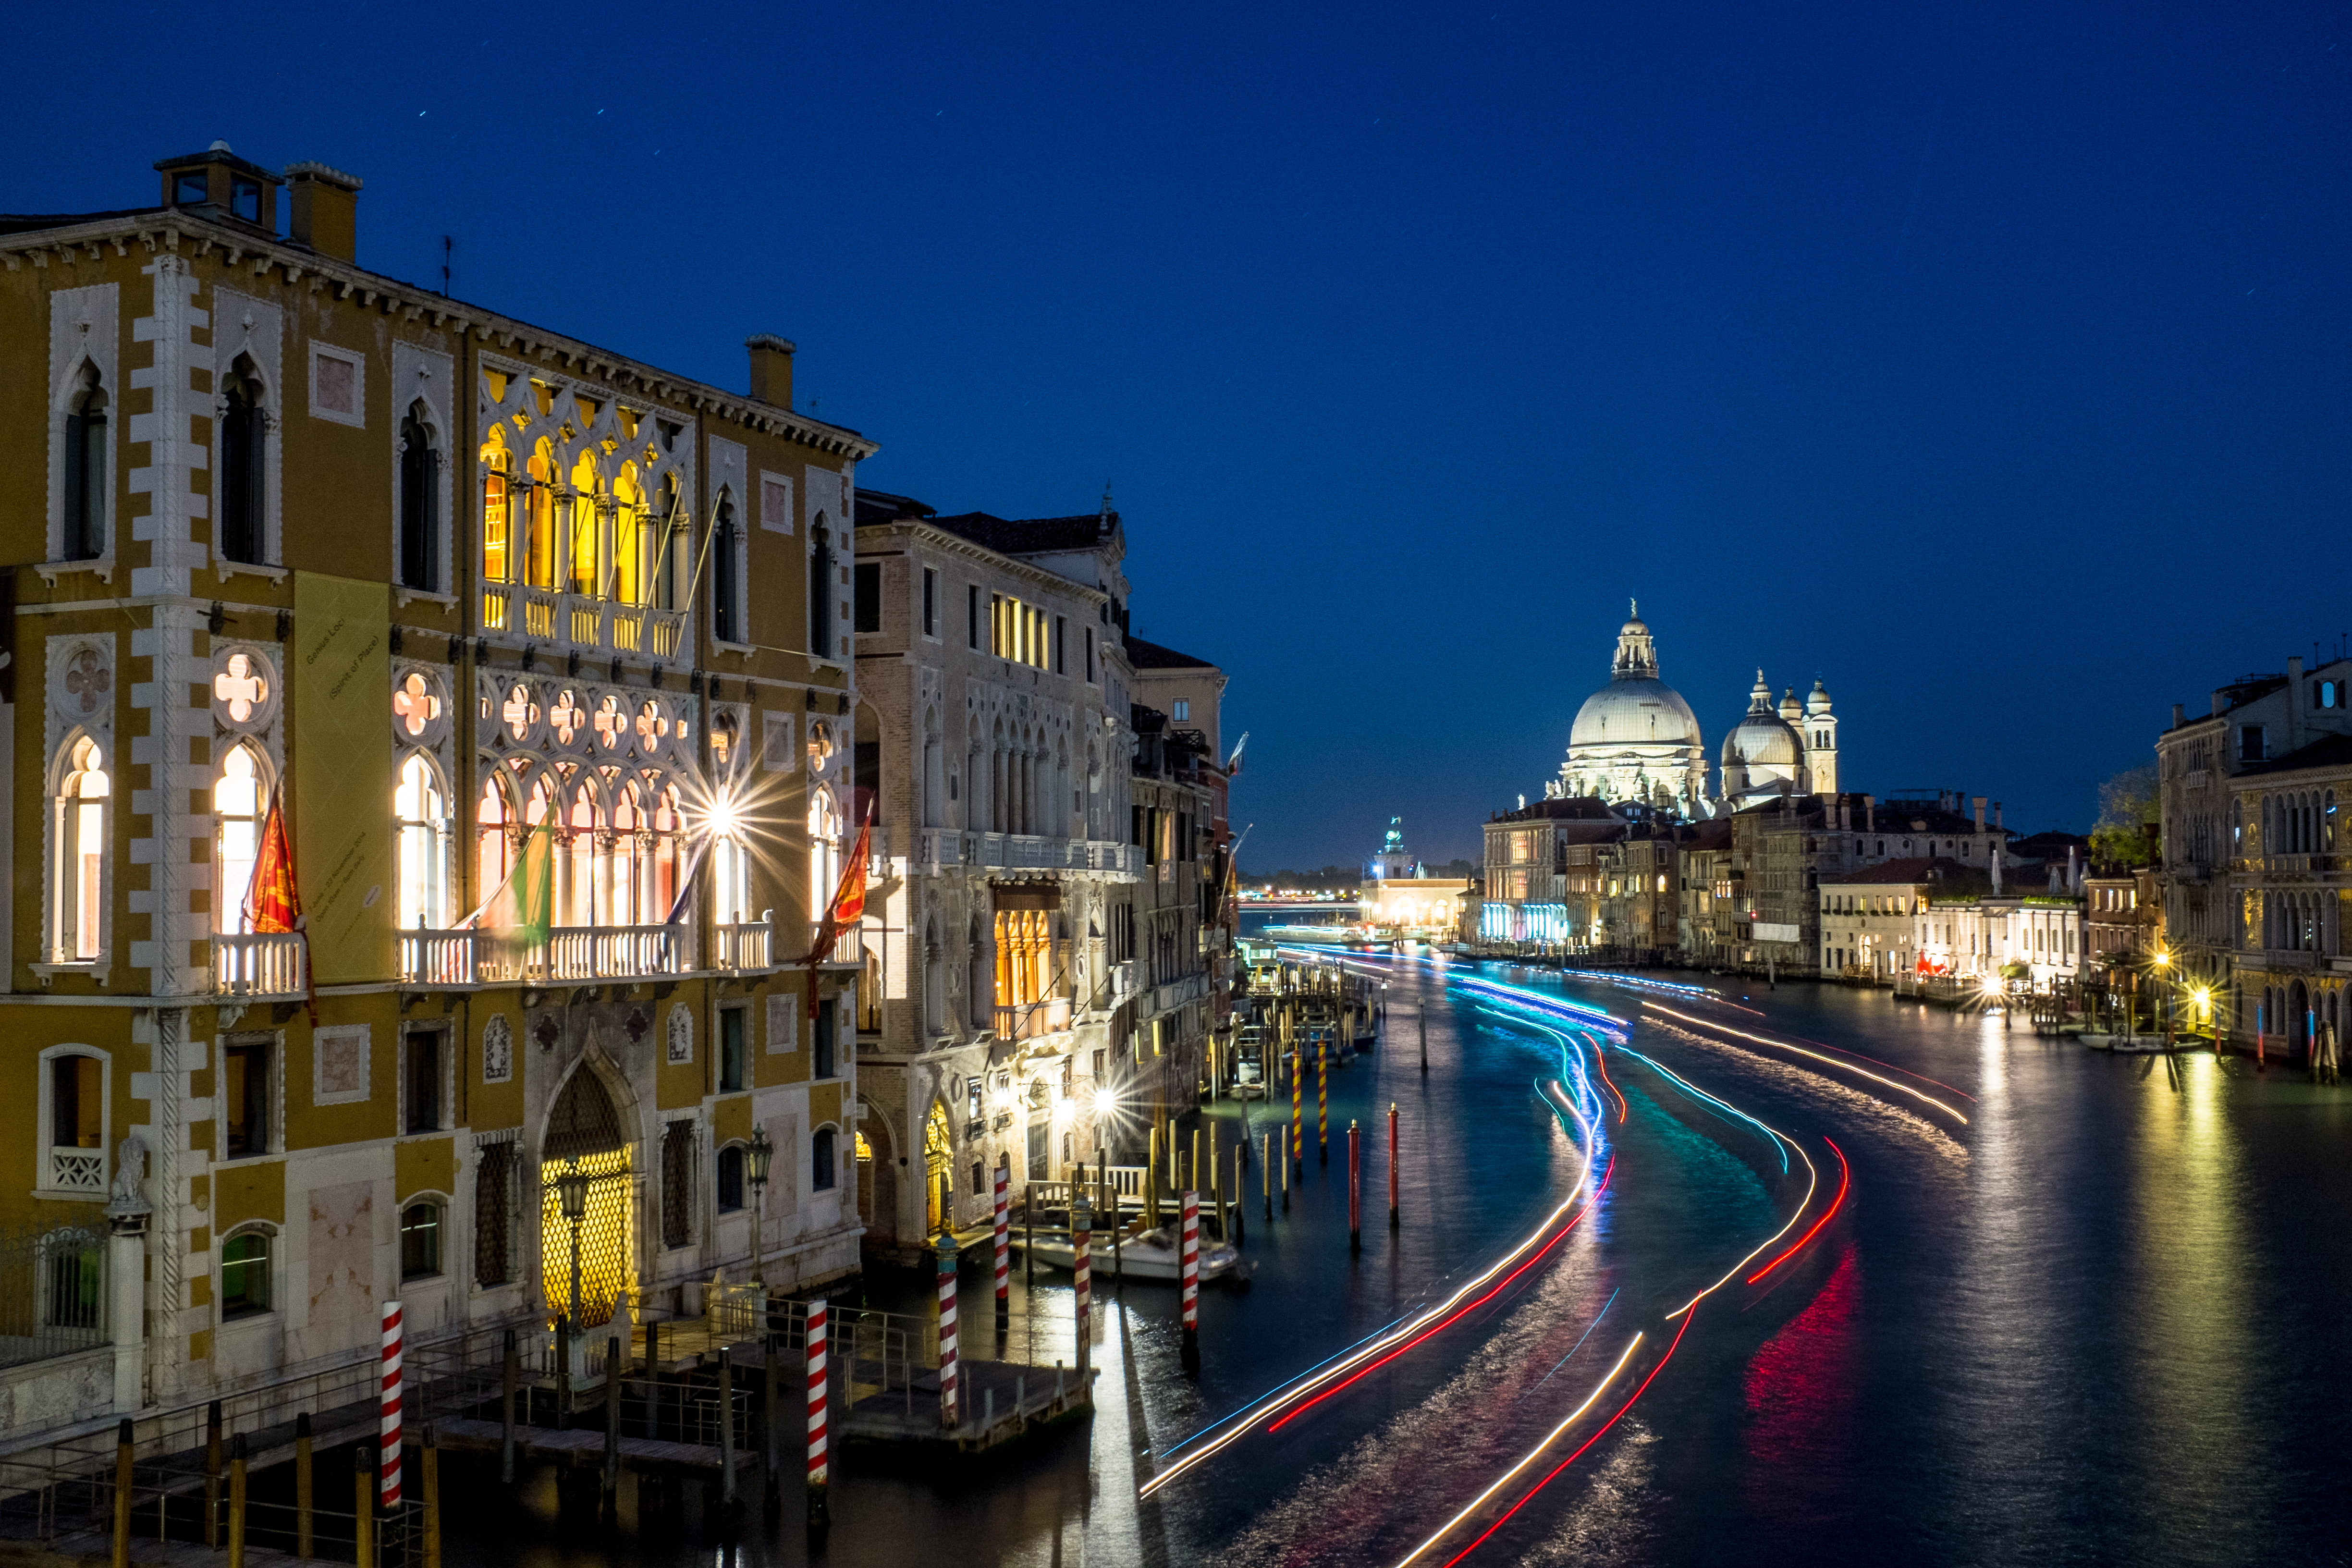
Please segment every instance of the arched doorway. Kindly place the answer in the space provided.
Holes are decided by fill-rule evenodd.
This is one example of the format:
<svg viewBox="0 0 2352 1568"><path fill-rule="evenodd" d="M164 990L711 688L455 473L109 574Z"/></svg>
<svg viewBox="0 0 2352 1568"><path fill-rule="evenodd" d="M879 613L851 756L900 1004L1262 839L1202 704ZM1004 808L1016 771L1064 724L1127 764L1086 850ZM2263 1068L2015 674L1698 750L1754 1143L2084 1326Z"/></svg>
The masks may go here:
<svg viewBox="0 0 2352 1568"><path fill-rule="evenodd" d="M2287 1013L2284 1025L2288 1044L2288 1054L2291 1058L2305 1055L2309 1046L2308 1012L2310 1005L2309 994L2304 982L2297 980L2291 984L2286 995Z"/></svg>
<svg viewBox="0 0 2352 1568"><path fill-rule="evenodd" d="M542 1277L548 1318L573 1311L572 1222L562 1211L561 1178L574 1173L588 1177L584 1209L579 1225L576 1329L609 1323L634 1284L634 1211L630 1147L610 1094L595 1072L583 1065L562 1089L550 1113L541 1154Z"/></svg>
<svg viewBox="0 0 2352 1568"><path fill-rule="evenodd" d="M924 1131L924 1155L926 1166L926 1235L932 1234L952 1226L952 1146L950 1128L944 1103L935 1101L926 1121Z"/></svg>
<svg viewBox="0 0 2352 1568"><path fill-rule="evenodd" d="M858 1213L869 1244L885 1248L895 1245L898 1237L898 1181L894 1142L881 1115L861 1100L854 1146L856 1163Z"/></svg>

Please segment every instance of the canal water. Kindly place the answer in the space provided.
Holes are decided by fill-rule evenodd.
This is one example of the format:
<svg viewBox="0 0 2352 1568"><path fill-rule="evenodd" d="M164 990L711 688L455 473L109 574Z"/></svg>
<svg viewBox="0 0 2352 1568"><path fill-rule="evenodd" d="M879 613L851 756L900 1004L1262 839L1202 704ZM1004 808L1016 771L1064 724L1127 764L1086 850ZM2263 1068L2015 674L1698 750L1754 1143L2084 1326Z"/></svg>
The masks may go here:
<svg viewBox="0 0 2352 1568"><path fill-rule="evenodd" d="M2346 1563L2352 1415L2346 1318L2352 1312L2352 1093L2236 1058L2116 1057L1871 991L1728 981L1716 1000L1516 970L1391 961L1381 1047L1331 1079L1331 1163L1307 1162L1269 1224L1251 1176L1250 1289L1203 1291L1199 1375L1180 1367L1174 1290L1136 1284L1098 1297L1098 1411L1091 1424L962 1475L921 1475L852 1449L838 1459L827 1548L812 1559L793 1506L772 1527L753 1506L726 1532L691 1489L639 1509L626 1489L617 1527L566 1526L546 1472L509 1495L481 1471L451 1464L451 1564L729 1563L1395 1564L1511 1468L1584 1401L1639 1332L1626 1380L1418 1563L1445 1563L1527 1497L1467 1557L1471 1563ZM1609 1184L1587 1218L1483 1306L1269 1434L1256 1429L1138 1501L1138 1491L1198 1429L1451 1291L1517 1245L1568 1196L1584 1156L1543 1080L1595 1077L1559 1021L1479 1004L1454 980L1471 974L1607 1009L1629 1027L1585 1103L1607 1107L1596 1154ZM1784 1131L1825 1173L1801 1224L1679 1323L1665 1315L1782 1226L1806 1195L1805 1174L1740 1114ZM1758 1286L1742 1283L1829 1208L1832 1141L1850 1164L1850 1188L1826 1224ZM1362 1251L1348 1244L1344 1128L1365 1131ZM1399 1226L1387 1225L1386 1111L1400 1112ZM1227 1132L1267 1131L1288 1106L1219 1107ZM1067 1312L1067 1277L1024 1289L1015 1310ZM1640 1396L1600 1438L1529 1495L1646 1379ZM984 1289L975 1258L963 1277L968 1301Z"/></svg>

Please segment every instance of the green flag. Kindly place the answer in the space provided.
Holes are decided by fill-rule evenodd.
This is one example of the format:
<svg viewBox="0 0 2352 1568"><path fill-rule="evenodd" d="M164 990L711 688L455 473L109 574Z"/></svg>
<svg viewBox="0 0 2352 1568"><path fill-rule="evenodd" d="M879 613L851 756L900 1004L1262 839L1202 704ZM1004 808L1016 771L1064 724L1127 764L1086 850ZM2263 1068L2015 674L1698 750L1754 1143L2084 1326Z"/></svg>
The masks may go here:
<svg viewBox="0 0 2352 1568"><path fill-rule="evenodd" d="M516 864L504 883L483 905L478 925L529 947L548 942L551 926L553 847L552 826L543 824L530 830Z"/></svg>

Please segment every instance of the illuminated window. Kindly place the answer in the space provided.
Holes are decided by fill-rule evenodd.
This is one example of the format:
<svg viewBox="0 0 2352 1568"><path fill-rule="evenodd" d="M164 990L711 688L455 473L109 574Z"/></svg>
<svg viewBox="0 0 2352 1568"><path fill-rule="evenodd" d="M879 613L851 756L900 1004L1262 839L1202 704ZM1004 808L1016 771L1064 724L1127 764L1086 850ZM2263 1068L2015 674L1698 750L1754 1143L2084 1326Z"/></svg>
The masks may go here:
<svg viewBox="0 0 2352 1568"><path fill-rule="evenodd" d="M422 752L412 753L402 765L394 798L399 880L398 925L403 930L438 929L446 920L446 841L447 831L446 798L432 766Z"/></svg>
<svg viewBox="0 0 2352 1568"><path fill-rule="evenodd" d="M256 755L249 744L238 743L224 756L211 794L216 841L217 892L214 900L215 929L226 934L250 930L244 908L257 855L264 803Z"/></svg>
<svg viewBox="0 0 2352 1568"><path fill-rule="evenodd" d="M503 426L494 426L480 450L479 459L483 467L483 526L482 574L487 583L510 583L517 566L513 486ZM496 617L497 611L486 612L486 626ZM502 622L488 629L508 629Z"/></svg>
<svg viewBox="0 0 2352 1568"><path fill-rule="evenodd" d="M53 806L52 963L95 961L104 951L104 920L110 782L100 746L86 735L70 743L66 772Z"/></svg>
<svg viewBox="0 0 2352 1568"><path fill-rule="evenodd" d="M810 910L812 921L821 921L829 907L840 877L842 859L840 819L831 791L821 788L811 792L807 818L810 875Z"/></svg>
<svg viewBox="0 0 2352 1568"><path fill-rule="evenodd" d="M568 499L569 524L566 532L568 591L577 595L596 597L606 587L603 548L603 507L602 480L589 454L582 453L570 476L572 494Z"/></svg>
<svg viewBox="0 0 2352 1568"><path fill-rule="evenodd" d="M478 884L484 897L502 885L512 869L515 847L513 834L520 830L498 773L485 779L477 809Z"/></svg>

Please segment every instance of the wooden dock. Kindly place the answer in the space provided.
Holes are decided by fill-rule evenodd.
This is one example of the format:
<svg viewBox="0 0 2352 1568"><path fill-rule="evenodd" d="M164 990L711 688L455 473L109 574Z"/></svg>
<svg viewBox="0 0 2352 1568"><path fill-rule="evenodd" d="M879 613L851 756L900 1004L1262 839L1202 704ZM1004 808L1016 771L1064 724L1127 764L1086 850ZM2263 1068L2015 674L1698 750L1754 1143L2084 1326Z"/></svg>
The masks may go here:
<svg viewBox="0 0 2352 1568"><path fill-rule="evenodd" d="M712 1446L625 1435L618 1438L617 1454L623 1468L639 1471L719 1470L725 1462L721 1448ZM517 1455L532 1459L579 1462L586 1458L602 1463L607 1437L603 1430L582 1427L557 1428L519 1426L514 1429ZM496 1420L460 1419L436 1421L434 1431L440 1446L447 1449L499 1452L504 1430ZM755 1450L736 1452L732 1457L736 1469L756 1467L761 1459Z"/></svg>

